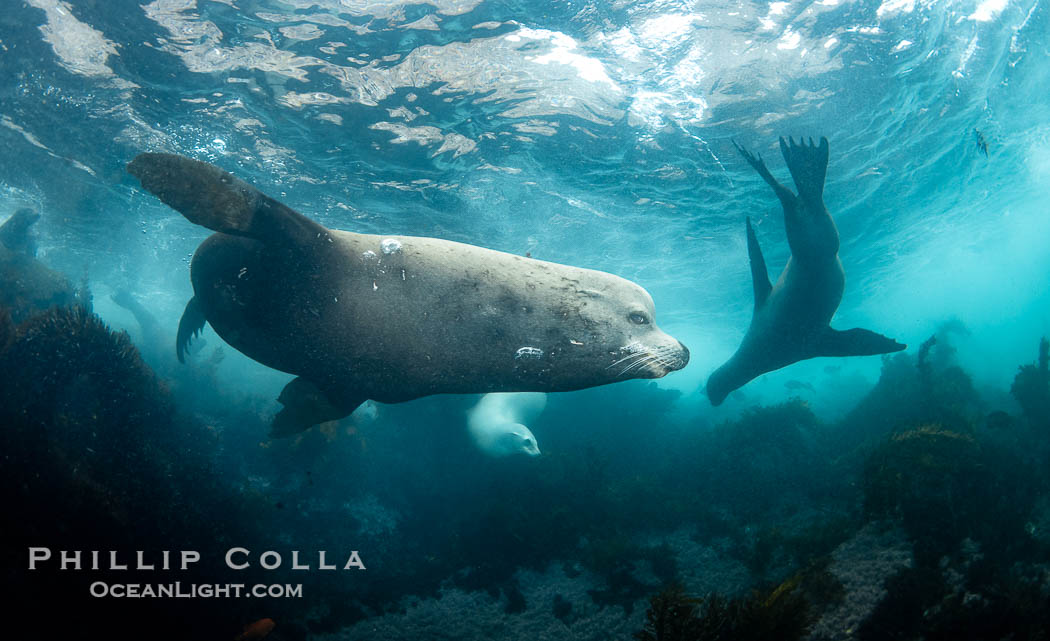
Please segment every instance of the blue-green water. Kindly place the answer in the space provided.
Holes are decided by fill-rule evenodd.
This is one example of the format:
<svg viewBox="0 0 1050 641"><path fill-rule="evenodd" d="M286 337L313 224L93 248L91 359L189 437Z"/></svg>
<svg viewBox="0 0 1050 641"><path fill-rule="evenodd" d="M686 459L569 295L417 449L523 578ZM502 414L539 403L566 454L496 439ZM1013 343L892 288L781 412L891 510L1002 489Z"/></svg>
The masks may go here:
<svg viewBox="0 0 1050 641"><path fill-rule="evenodd" d="M972 567L981 556L1004 594L1032 589L1045 600L1050 521L1045 474L1050 425L1009 390L1020 365L1036 362L1040 337L1050 334L1050 12L1042 0L961 2L504 2L440 0L418 4L340 0L7 0L0 25L0 221L24 206L38 211L35 260L64 275L109 327L126 330L158 380L135 391L113 382L140 374L105 370L73 324L48 326L84 350L28 346L24 329L5 358L5 479L20 510L38 506L5 541L5 578L34 585L33 602L47 602L50 589L74 613L98 606L135 628L183 612L173 638L231 638L247 623L268 615L278 622L272 638L628 638L644 625L649 596L676 580L691 594L733 594L780 583L818 558L827 558L847 597L812 608L810 638L935 638L950 626L927 612L925 623L863 623L880 606L850 601L867 586L876 592L904 564L849 574L877 557L930 569L922 612L968 592L1000 605ZM253 362L206 329L204 346L187 367L174 362L174 335L190 289L189 258L207 234L145 192L123 167L144 150L176 153L217 164L326 226L355 232L438 237L621 275L651 292L660 326L690 348L691 362L663 379L553 395L532 424L542 455L492 459L479 453L467 437L466 416L478 397L435 397L377 408L295 438L270 442L265 434L287 376ZM831 152L825 200L839 228L847 288L832 325L871 328L910 345L903 358L815 359L762 376L713 409L701 389L709 374L735 351L751 317L752 295L743 220L752 217L774 279L789 256L779 202L733 148L733 141L762 154L774 175L789 180L776 143L779 136L828 136ZM114 601L87 597L90 572L22 575L28 544L61 549L189 549L198 544L211 557L177 578L188 584L238 579L220 560L225 549L361 551L365 572L276 571L267 581L304 583L302 599ZM919 469L920 501L903 489L894 509L879 510L879 470ZM1023 621L1016 603L980 610L974 599L952 620ZM124 291L139 301L157 322L144 324L113 299ZM1017 514L980 513L954 503L970 505L1016 504ZM933 334L940 338L922 360L918 347ZM933 516L924 530L909 509ZM926 456L892 447L917 442ZM972 638L1002 638L971 625ZM6 287L25 276L5 270Z"/></svg>

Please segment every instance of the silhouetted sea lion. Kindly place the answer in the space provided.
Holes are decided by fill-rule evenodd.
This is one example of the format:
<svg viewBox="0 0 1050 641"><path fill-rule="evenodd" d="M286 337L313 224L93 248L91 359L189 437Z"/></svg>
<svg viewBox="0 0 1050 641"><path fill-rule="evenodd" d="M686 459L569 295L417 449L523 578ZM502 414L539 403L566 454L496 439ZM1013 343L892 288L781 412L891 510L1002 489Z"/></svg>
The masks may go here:
<svg viewBox="0 0 1050 641"><path fill-rule="evenodd" d="M30 228L40 219L40 214L29 208L20 208L0 226L0 243L13 252L21 253L30 256L36 256L36 244L30 232Z"/></svg>
<svg viewBox="0 0 1050 641"><path fill-rule="evenodd" d="M195 293L182 316L177 339L178 356L207 321L232 346L264 365L299 376L285 387L278 399L284 406L273 422L273 436L293 434L319 422L345 417L366 399L392 404L438 393L481 393L499 391L568 391L635 378L658 378L687 364L689 350L654 325L652 297L638 285L607 273L556 264L435 238L360 234L328 229L276 201L216 166L175 155L148 153L137 156L127 167L144 187L192 222L216 231L197 249L190 271Z"/></svg>
<svg viewBox="0 0 1050 641"><path fill-rule="evenodd" d="M729 393L762 374L812 357L869 355L901 351L907 346L879 334L860 328L838 331L830 328L829 323L841 300L845 281L843 267L838 256L839 238L835 224L822 199L829 149L827 138L821 137L819 146L780 139L780 148L799 193L795 195L773 177L760 158L737 146L741 154L773 189L780 200L784 211L785 228L791 255L775 286L770 282L762 253L749 218L746 224L749 256L754 290L754 309L751 324L737 352L712 374L706 386L707 394L713 405L719 405Z"/></svg>
<svg viewBox="0 0 1050 641"><path fill-rule="evenodd" d="M68 279L62 274L49 268L35 258L36 246L30 229L40 218L39 214L28 208L20 209L0 226L0 306L9 308L14 322L18 323L35 313L53 306L64 306L77 303L77 295Z"/></svg>

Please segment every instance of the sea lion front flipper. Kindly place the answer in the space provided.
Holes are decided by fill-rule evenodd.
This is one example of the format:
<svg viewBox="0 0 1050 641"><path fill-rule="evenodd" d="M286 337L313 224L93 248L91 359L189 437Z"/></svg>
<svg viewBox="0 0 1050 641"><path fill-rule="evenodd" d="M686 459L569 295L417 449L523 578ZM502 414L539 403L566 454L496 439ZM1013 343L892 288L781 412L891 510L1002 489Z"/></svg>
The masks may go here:
<svg viewBox="0 0 1050 641"><path fill-rule="evenodd" d="M802 139L798 145L791 137L787 142L782 136L779 141L782 154L789 169L799 193L799 197L804 201L815 204L821 204L829 156L829 145L826 137L821 137L819 146L814 144L811 138L808 144Z"/></svg>
<svg viewBox="0 0 1050 641"><path fill-rule="evenodd" d="M828 328L821 336L816 347L816 356L827 356L831 357L848 356L859 356L889 353L905 350L907 346L885 336L865 329L857 328L841 331Z"/></svg>
<svg viewBox="0 0 1050 641"><path fill-rule="evenodd" d="M746 225L749 259L753 282L755 310L763 305L771 292L772 286L762 252L749 217L746 218Z"/></svg>
<svg viewBox="0 0 1050 641"><path fill-rule="evenodd" d="M197 299L193 296L188 302L179 323L176 340L176 349L178 361L183 364L187 348L192 339L201 333L207 320Z"/></svg>
<svg viewBox="0 0 1050 641"><path fill-rule="evenodd" d="M284 406L275 417L271 426L270 437L275 438L290 436L301 432L317 424L342 418L350 414L367 399L343 399L335 400L323 391L314 383L299 376L286 385L277 399Z"/></svg>
<svg viewBox="0 0 1050 641"><path fill-rule="evenodd" d="M174 154L156 153L138 154L127 166L127 170L139 179L143 187L192 222L218 232L248 237L264 242L278 242L282 244L304 245L318 239L327 239L328 232L326 228L268 196L244 181L214 165Z"/></svg>

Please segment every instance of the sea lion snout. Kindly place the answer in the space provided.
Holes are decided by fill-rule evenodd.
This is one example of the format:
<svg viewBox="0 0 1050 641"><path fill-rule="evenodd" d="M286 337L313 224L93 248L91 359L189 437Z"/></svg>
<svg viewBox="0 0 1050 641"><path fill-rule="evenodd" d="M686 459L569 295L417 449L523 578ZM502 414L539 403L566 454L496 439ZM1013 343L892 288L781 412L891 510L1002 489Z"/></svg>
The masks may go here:
<svg viewBox="0 0 1050 641"><path fill-rule="evenodd" d="M690 353L687 347L676 339L661 332L661 340L650 343L639 341L633 341L621 348L618 357L607 369L612 371L616 380L623 380L634 378L661 378L672 372L682 369L689 361Z"/></svg>
<svg viewBox="0 0 1050 641"><path fill-rule="evenodd" d="M685 367L688 363L690 359L690 352L688 348L682 343L676 339L676 343L678 344L679 348L679 354L680 364L671 371L676 371Z"/></svg>
<svg viewBox="0 0 1050 641"><path fill-rule="evenodd" d="M668 336L670 344L660 346L651 352L654 357L651 368L657 375L652 378L660 378L672 372L677 371L683 368L688 364L690 357L690 353L687 347L682 343L672 337Z"/></svg>

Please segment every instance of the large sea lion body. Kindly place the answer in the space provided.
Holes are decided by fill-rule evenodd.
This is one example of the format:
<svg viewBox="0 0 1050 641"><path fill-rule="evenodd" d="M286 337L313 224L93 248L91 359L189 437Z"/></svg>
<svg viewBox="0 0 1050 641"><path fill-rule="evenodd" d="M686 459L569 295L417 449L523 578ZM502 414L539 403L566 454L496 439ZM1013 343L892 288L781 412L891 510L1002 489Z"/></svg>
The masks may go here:
<svg viewBox="0 0 1050 641"><path fill-rule="evenodd" d="M508 391L568 391L634 378L657 378L686 365L689 350L654 325L652 298L638 285L607 273L546 262L437 238L361 234L328 229L262 194L246 183L207 163L167 154L141 154L128 166L144 187L192 221L217 231L200 245L190 268L194 294L180 324L177 346L180 357L191 336L207 323L233 347L267 366L300 376L286 387L279 399L285 407L274 420L274 435L294 433L319 422L343 417L367 399L391 404L433 394Z"/></svg>
<svg viewBox="0 0 1050 641"><path fill-rule="evenodd" d="M845 282L844 270L838 255L840 235L822 197L828 159L828 140L822 137L819 146L780 139L780 148L799 193L794 194L773 177L761 159L737 147L744 157L773 189L783 206L786 233L791 255L776 284L771 284L761 250L749 218L746 227L754 293L754 309L751 323L736 353L710 376L706 389L712 403L717 406L733 391L760 375L806 359L822 356L872 355L903 350L905 345L866 329L834 330L829 324L842 299Z"/></svg>

